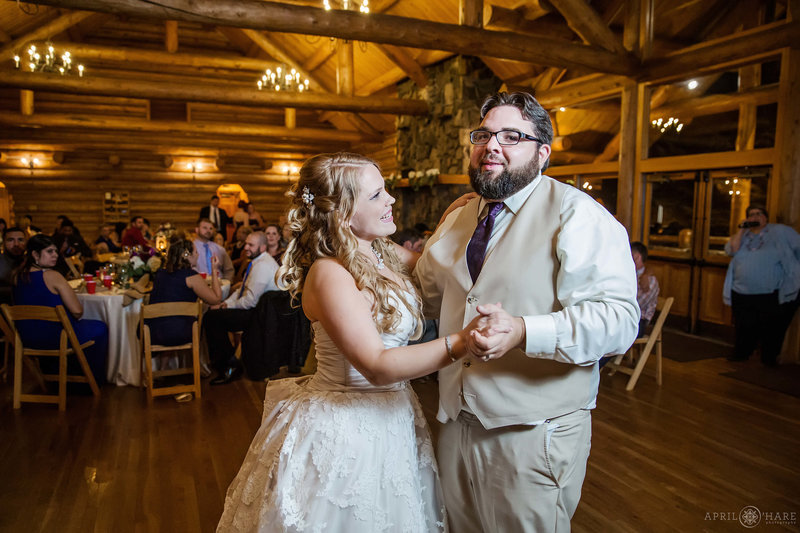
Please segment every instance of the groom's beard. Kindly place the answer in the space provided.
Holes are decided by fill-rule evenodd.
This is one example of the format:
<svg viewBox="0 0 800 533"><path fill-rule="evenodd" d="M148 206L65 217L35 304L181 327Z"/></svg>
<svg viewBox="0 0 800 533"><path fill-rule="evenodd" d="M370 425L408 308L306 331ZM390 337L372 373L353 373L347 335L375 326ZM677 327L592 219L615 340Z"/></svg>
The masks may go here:
<svg viewBox="0 0 800 533"><path fill-rule="evenodd" d="M478 167L474 167L471 163L468 171L471 185L478 194L488 200L504 200L521 190L537 177L539 170L539 155L538 150L534 156L525 166L515 169L509 169L505 161L502 171L495 177L491 171L480 171ZM499 161L495 158L487 158L483 160Z"/></svg>

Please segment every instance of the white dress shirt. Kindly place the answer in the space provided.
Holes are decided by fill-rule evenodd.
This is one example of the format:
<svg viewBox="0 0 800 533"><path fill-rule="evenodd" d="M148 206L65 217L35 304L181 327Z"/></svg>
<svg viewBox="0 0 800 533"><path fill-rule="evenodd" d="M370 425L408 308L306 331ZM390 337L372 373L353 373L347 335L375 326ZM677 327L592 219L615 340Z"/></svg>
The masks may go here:
<svg viewBox="0 0 800 533"><path fill-rule="evenodd" d="M612 294L602 281L591 275L593 264L603 263L605 271L632 270L631 277L635 280L635 270L629 249L620 249L617 231L611 227L616 222L607 210L584 193L574 188L565 195L560 211L562 223L557 242L557 256L561 262L557 282L558 299L564 308L560 311L544 315L522 316L526 329L526 353L531 357L541 357L572 364L591 365L598 361L598 354L623 353L627 350L626 342L620 342L620 337L628 338L628 330L615 331L613 326L619 321L607 322L604 316L611 311L606 303L607 299L616 299L618 295ZM485 257L488 258L509 227L519 209L541 181L541 174L524 188L504 201L507 206L497 214ZM486 215L485 200L481 200L480 212L482 217ZM451 214L447 219L454 221L456 217ZM574 275L576 271L586 275Z"/></svg>
<svg viewBox="0 0 800 533"><path fill-rule="evenodd" d="M554 245L559 264L557 268L556 295L564 309L547 314L522 316L526 331L525 352L528 357L550 359L564 363L585 366L595 365L603 355L626 352L639 321L639 311L635 296L635 270L624 229L607 210L583 192L571 187L564 195L560 209L560 227ZM506 205L497 215L488 244L484 261L490 256L513 222L519 210L541 181L541 174L524 188L504 201ZM432 246L438 238L443 238L458 218L459 208L449 215L426 246ZM435 279L436 273L422 260L413 272L422 285L431 285L425 279ZM487 202L482 199L478 211L482 219L488 213ZM592 409L596 404L595 397L583 408ZM447 415L440 409L439 421L447 421ZM594 391L599 380L599 372L593 378ZM544 420L529 420L527 424L538 425ZM635 321L618 319L635 314ZM624 283L620 283L620 272L626 273ZM462 410L470 411L462 399Z"/></svg>
<svg viewBox="0 0 800 533"><path fill-rule="evenodd" d="M230 309L250 309L255 308L262 294L268 291L279 290L275 281L275 275L279 267L275 259L266 252L262 252L258 257L251 261L249 268L249 272L243 283L242 288L232 291L231 295L225 301L226 307Z"/></svg>

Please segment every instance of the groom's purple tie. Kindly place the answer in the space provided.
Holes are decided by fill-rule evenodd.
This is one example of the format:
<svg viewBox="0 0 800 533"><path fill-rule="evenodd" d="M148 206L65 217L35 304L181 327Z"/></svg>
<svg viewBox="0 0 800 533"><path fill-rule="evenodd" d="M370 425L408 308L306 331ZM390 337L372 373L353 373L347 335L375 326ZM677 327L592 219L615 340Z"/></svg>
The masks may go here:
<svg viewBox="0 0 800 533"><path fill-rule="evenodd" d="M474 284L481 271L485 256L487 247L493 228L497 214L505 207L503 202L489 204L489 213L478 224L468 245L466 254L468 267L471 278Z"/></svg>

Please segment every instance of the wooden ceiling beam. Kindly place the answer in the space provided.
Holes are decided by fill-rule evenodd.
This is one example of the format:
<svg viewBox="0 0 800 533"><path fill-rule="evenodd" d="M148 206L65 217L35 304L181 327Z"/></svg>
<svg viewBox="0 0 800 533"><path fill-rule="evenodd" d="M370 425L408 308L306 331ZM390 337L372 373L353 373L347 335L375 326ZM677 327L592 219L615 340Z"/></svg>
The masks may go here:
<svg viewBox="0 0 800 533"><path fill-rule="evenodd" d="M563 106L567 107L582 103L605 99L619 94L627 78L620 76L593 74L578 78L559 84L544 92L535 95L540 104L547 109Z"/></svg>
<svg viewBox="0 0 800 533"><path fill-rule="evenodd" d="M126 80L124 84L115 78L82 77L55 77L20 71L9 71L0 76L0 86L13 87L22 89L54 91L67 93L166 99L188 102L209 102L257 106L285 107L321 109L367 113L381 113L423 115L428 112L428 104L422 100L354 96L350 97L312 92L294 93L261 91L251 88L219 84L187 85L139 80Z"/></svg>
<svg viewBox="0 0 800 533"><path fill-rule="evenodd" d="M49 38L75 25L89 17L95 15L91 11L76 11L62 15L30 32L11 41L0 47L0 57L5 57L12 53L22 53L26 44L32 41L36 41Z"/></svg>
<svg viewBox="0 0 800 533"><path fill-rule="evenodd" d="M562 14L571 29L588 44L598 46L622 56L627 53L621 42L613 33L597 13L585 0L559 0L552 5Z"/></svg>
<svg viewBox="0 0 800 533"><path fill-rule="evenodd" d="M674 101L653 109L650 115L651 120L670 116L682 118L712 115L738 109L740 105L745 104L758 106L778 102L778 85L774 84L745 90L736 93L711 95Z"/></svg>
<svg viewBox="0 0 800 533"><path fill-rule="evenodd" d="M155 121L127 118L110 118L99 116L64 114L54 114L26 116L11 112L0 111L0 124L11 127L60 128L70 128L103 129L119 131L132 131L160 133L176 133L201 135L254 137L287 141L316 141L322 138L343 142L379 142L381 138L353 131L323 130L316 128L288 128L280 126L251 125L228 123L204 123L176 121Z"/></svg>
<svg viewBox="0 0 800 533"><path fill-rule="evenodd" d="M791 46L800 48L800 22L786 22L782 21L764 25L728 36L701 43L679 50L664 57L654 58L643 65L639 80L653 83L663 83L685 78L693 74L716 72L764 60L770 57L779 55L780 49Z"/></svg>
<svg viewBox="0 0 800 533"><path fill-rule="evenodd" d="M407 51L400 47L386 44L382 45L378 45L378 49L385 55L395 64L402 69L415 84L420 88L426 87L428 82L427 76L420 64L416 62L412 56Z"/></svg>
<svg viewBox="0 0 800 533"><path fill-rule="evenodd" d="M480 43L480 54L484 56L569 68L583 68L592 71L632 76L636 68L636 61L630 54L620 55L578 43L548 41L548 46L531 46L531 36L488 30L377 13L366 16L359 13L292 5L256 0L172 0L156 3L133 0L39 0L41 4L67 8L103 12L149 18L181 20L259 30L326 36L344 39L436 50L444 50L474 56L476 42Z"/></svg>
<svg viewBox="0 0 800 533"><path fill-rule="evenodd" d="M264 142L259 143L217 138L213 139L217 144L213 146L199 146L196 139L185 139L185 136L170 136L158 134L131 135L124 145L120 145L118 132L101 133L88 131L81 135L71 136L67 139L59 132L44 139L37 135L36 139L26 139L22 136L5 140L0 137L0 150L8 154L38 152L107 152L117 154L124 158L129 158L132 153L138 153L184 157L218 157L229 158L252 157L275 160L302 162L308 157L320 151L319 145L287 145L286 151L264 150ZM337 150L336 144L323 144L324 149ZM18 128L15 132L25 132ZM269 147L276 146L270 142Z"/></svg>
<svg viewBox="0 0 800 533"><path fill-rule="evenodd" d="M274 61L247 57L223 56L218 56L177 52L171 53L161 51L120 47L101 46L84 43L60 42L53 42L55 48L68 48L74 56L79 58L83 61L90 60L96 60L126 63L142 63L151 65L182 66L196 68L215 68L235 70L263 71L267 68L273 68L280 63Z"/></svg>

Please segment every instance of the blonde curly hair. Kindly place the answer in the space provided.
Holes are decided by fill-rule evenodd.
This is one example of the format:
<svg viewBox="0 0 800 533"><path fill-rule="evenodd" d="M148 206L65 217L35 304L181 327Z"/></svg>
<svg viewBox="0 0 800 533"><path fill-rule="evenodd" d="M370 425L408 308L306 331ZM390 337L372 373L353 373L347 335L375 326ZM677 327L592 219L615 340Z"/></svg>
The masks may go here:
<svg viewBox="0 0 800 533"><path fill-rule="evenodd" d="M420 297L409 281L407 269L395 252L392 241L386 237L377 239L371 244L383 257L385 265L400 276L405 286L379 274L373 262L358 250L358 241L348 223L353 216L360 191L360 177L367 166L379 167L375 161L359 154L341 152L314 156L305 162L300 170L298 180L287 194L292 200L288 218L292 238L283 257L283 263L276 276L279 288L289 291L294 299L302 292L307 274L315 260L328 257L337 259L353 277L359 290L367 292L371 296L373 318L380 333L395 332L401 321L401 313L389 297L390 293L400 300L411 310L417 325L416 336L421 332L422 321ZM314 197L304 196L306 190Z"/></svg>

